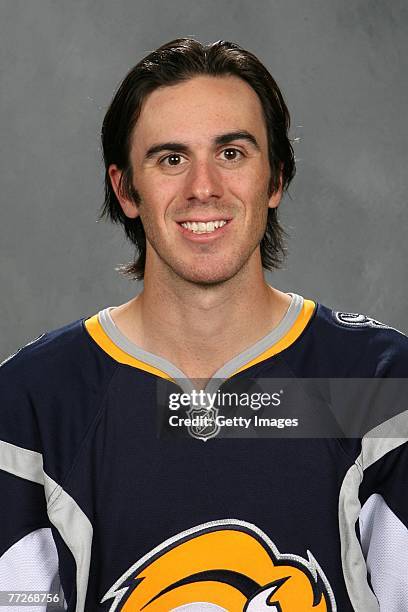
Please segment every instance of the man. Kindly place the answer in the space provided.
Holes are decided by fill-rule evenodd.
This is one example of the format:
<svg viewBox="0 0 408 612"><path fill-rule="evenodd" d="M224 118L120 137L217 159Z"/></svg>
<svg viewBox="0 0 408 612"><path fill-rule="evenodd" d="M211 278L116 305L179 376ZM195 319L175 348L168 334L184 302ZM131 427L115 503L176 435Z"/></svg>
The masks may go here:
<svg viewBox="0 0 408 612"><path fill-rule="evenodd" d="M376 425L375 436L270 436L255 433L254 418L247 426L239 408L227 410L223 421L207 398L232 388L252 392L267 380L406 378L408 346L406 336L365 316L336 312L294 294L283 293L265 283L263 270L276 268L283 255L283 234L276 211L294 173L294 156L288 136L289 115L277 84L255 56L232 43L220 42L205 46L188 38L170 42L144 58L124 79L105 117L102 134L106 173L105 215L122 224L138 255L123 271L144 281L144 290L130 301L41 336L5 362L0 370L2 499L8 500L3 519L0 575L7 590L53 591L58 569L68 610L224 611L408 611L407 546L408 541L407 462L406 438L382 435L391 422L401 436L407 435L402 411ZM162 397L179 396L181 391L190 396L187 413L163 411ZM328 418L330 431L338 431L324 400L323 412L316 395L306 394L317 424ZM263 413L271 431L282 424L272 410ZM221 432L229 417L238 434ZM297 428L298 418L285 418L282 426ZM279 406L284 391L272 395Z"/></svg>

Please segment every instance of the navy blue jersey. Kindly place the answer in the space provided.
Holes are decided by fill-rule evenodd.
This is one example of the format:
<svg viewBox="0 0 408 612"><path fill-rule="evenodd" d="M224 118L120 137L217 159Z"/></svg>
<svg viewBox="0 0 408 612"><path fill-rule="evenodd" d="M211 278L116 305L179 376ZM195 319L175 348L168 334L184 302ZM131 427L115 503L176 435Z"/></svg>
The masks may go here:
<svg viewBox="0 0 408 612"><path fill-rule="evenodd" d="M232 437L210 434L204 444L199 435L165 436L158 415L158 381L179 390L178 381L186 378L174 364L133 344L119 331L107 309L40 336L5 361L0 368L0 488L2 501L0 539L0 591L58 592L60 583L68 611L171 611L364 612L402 612L408 609L408 475L406 414L400 411L389 420L397 424L400 437L385 435L389 421L377 423L375 436L265 437ZM208 389L217 380L244 385L248 379L338 379L407 378L408 340L403 334L366 316L337 312L293 294L290 307L278 327L222 367L207 384ZM56 601L39 605L32 610L52 609Z"/></svg>

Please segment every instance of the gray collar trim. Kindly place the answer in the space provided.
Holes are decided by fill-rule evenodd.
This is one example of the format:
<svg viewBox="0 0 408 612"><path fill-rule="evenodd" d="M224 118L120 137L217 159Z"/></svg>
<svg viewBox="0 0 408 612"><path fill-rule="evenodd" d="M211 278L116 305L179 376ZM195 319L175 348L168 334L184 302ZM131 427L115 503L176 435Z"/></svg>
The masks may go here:
<svg viewBox="0 0 408 612"><path fill-rule="evenodd" d="M224 379L232 375L235 371L254 359L285 336L294 324L302 309L304 301L302 297L296 294L290 293L292 299L287 311L278 326L250 347L224 364L214 375L207 386L211 386L212 379ZM145 350L140 347L128 339L119 329L114 322L109 311L114 307L109 307L102 310L98 313L98 318L101 325L105 332L114 343L123 351L141 361L161 370L166 373L172 378L179 379L187 379L186 375L172 363L166 359Z"/></svg>

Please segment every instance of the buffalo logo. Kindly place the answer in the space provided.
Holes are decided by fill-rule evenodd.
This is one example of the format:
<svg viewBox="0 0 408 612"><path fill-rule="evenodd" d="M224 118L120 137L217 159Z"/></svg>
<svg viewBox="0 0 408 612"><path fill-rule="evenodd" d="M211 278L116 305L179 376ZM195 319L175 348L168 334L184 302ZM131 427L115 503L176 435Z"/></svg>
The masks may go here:
<svg viewBox="0 0 408 612"><path fill-rule="evenodd" d="M191 425L187 428L190 435L195 438L205 441L218 435L220 428L216 420L218 413L218 408L210 408L202 407L200 408L190 408L187 412L188 417L191 419Z"/></svg>
<svg viewBox="0 0 408 612"><path fill-rule="evenodd" d="M320 566L308 550L308 560L294 554L281 554L271 540L254 525L239 520L220 520L200 525L171 538L148 553L127 571L104 596L101 603L114 599L109 611L137 612L336 612L335 598L329 583Z"/></svg>

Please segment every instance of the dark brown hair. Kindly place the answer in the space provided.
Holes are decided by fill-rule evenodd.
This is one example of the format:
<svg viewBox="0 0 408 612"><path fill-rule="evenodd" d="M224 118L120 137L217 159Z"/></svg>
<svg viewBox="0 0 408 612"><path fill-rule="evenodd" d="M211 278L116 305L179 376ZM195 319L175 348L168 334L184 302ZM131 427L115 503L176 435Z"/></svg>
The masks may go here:
<svg viewBox="0 0 408 612"><path fill-rule="evenodd" d="M269 160L271 172L269 196L279 189L282 174L282 189L286 191L295 173L295 162L293 149L289 138L290 116L278 85L265 67L254 54L231 42L221 41L206 45L190 38L180 38L165 44L145 57L129 72L119 87L104 118L102 129L102 143L105 168L105 198L100 216L122 224L128 239L136 246L137 254L135 261L120 267L122 273L138 280L143 280L146 254L146 237L140 217L133 219L126 217L112 187L108 171L109 165L114 164L123 171L120 186L121 192L136 203L140 203L140 197L133 185L132 170L129 157L132 131L139 117L143 103L147 96L159 87L173 85L199 75L217 76L234 75L246 81L257 94L261 102L267 128ZM276 208L269 209L266 230L260 245L263 268L271 270L280 266L285 254L284 238L285 232L279 222Z"/></svg>

